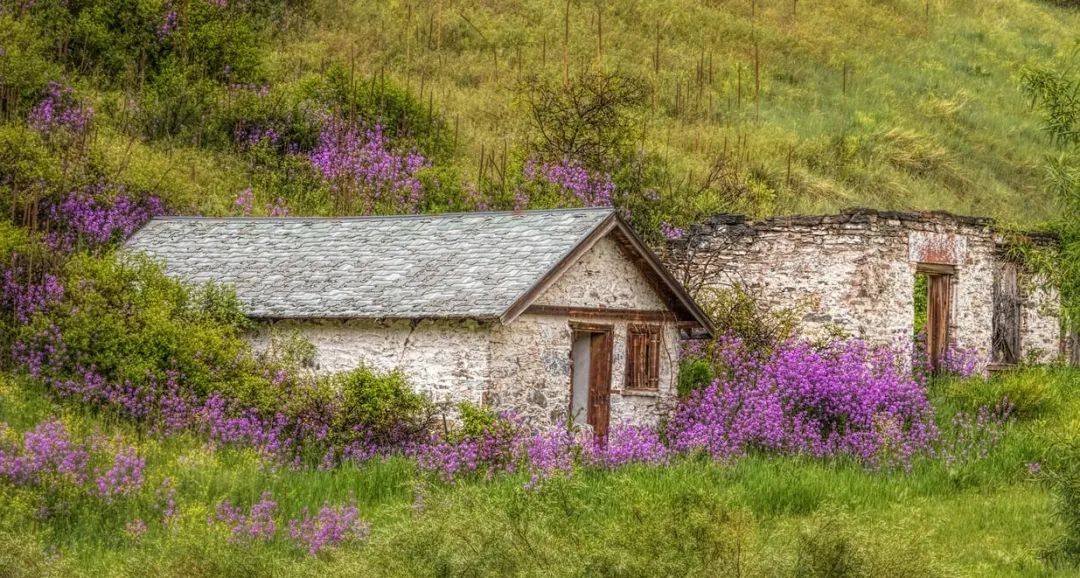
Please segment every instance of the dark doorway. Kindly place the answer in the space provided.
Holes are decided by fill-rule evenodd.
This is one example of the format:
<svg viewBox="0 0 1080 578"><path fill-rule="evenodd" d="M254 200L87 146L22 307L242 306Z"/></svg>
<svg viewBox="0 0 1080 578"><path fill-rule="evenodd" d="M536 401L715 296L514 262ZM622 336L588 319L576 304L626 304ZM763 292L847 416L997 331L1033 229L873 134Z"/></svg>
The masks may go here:
<svg viewBox="0 0 1080 578"><path fill-rule="evenodd" d="M954 268L947 266L919 264L917 271L916 291L924 294L916 296L916 330L922 329L925 333L927 359L931 370L935 373L939 371L950 341L950 327L952 290L954 275ZM919 318L925 314L924 320Z"/></svg>
<svg viewBox="0 0 1080 578"><path fill-rule="evenodd" d="M1021 303L1018 284L1018 263L1007 261L999 261L996 265L994 274L992 323L993 327L993 362L1003 364L1016 364L1020 358L1020 325Z"/></svg>
<svg viewBox="0 0 1080 578"><path fill-rule="evenodd" d="M608 326L575 326L571 351L571 380L570 415L573 423L591 426L597 436L606 437L610 418L610 390L612 355L612 328Z"/></svg>

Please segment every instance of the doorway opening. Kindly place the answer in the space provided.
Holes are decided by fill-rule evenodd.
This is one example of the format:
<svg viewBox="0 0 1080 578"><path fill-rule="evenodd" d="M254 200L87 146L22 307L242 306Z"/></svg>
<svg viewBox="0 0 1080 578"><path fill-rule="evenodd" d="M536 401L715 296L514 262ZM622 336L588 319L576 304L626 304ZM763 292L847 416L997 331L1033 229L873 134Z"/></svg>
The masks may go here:
<svg viewBox="0 0 1080 578"><path fill-rule="evenodd" d="M927 361L932 372L936 373L940 371L951 338L950 329L952 290L955 269L950 266L919 264L916 271L914 295L914 325L916 336L922 335L925 339L925 352Z"/></svg>
<svg viewBox="0 0 1080 578"><path fill-rule="evenodd" d="M580 325L574 327L571 351L571 379L570 416L572 423L579 425L589 425L600 439L606 437L610 418L610 391L613 335L611 326L586 326Z"/></svg>

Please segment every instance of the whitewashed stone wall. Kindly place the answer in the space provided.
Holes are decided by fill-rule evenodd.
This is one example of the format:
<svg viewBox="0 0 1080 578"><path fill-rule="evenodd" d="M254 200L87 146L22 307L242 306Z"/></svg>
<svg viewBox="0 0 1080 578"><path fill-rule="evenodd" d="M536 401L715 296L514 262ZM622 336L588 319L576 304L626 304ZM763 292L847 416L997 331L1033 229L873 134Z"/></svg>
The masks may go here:
<svg viewBox="0 0 1080 578"><path fill-rule="evenodd" d="M727 287L740 282L772 308L793 308L801 313L801 330L811 338L838 331L878 344L907 344L913 332L914 282L919 262L955 266L950 332L954 346L975 351L983 361L991 358L993 327L993 268L1000 247L988 220L940 214L885 212L860 210L833 216L774 218L752 223L738 216L721 216L696 229L685 242L694 243L692 251L675 243L670 267L705 281L704 286ZM1037 294L1023 303L1022 351L1051 347L1061 339L1054 307L1035 307L1034 303L1056 302L1056 295Z"/></svg>
<svg viewBox="0 0 1080 578"><path fill-rule="evenodd" d="M384 322L368 320L338 321L334 320L314 321L284 320L262 326L252 338L256 351L268 347L272 331L297 332L316 347L316 370L321 373L331 373L349 370L364 364L381 371L401 370L418 391L438 403L480 402L489 377L488 361L491 325L468 321L424 320L413 322L404 320Z"/></svg>

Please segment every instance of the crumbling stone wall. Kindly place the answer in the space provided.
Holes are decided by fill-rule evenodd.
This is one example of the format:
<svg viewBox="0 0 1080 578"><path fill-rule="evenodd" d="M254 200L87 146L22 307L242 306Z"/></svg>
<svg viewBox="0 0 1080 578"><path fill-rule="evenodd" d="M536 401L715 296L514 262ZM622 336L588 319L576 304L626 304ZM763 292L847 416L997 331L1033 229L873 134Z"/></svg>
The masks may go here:
<svg viewBox="0 0 1080 578"><path fill-rule="evenodd" d="M915 274L923 266L953 268L950 336L953 346L975 352L985 363L992 357L994 263L1000 258L1001 242L987 219L955 216L943 213L916 213L855 210L836 215L807 217L779 217L753 222L741 216L723 215L709 220L672 245L670 264L691 288L729 287L739 282L771 308L791 308L801 313L801 330L811 338L839 332L880 344L907 344L913 334ZM1049 312L1055 295L1037 292L1024 302L1021 352L1031 352L1061 341L1056 315Z"/></svg>
<svg viewBox="0 0 1080 578"><path fill-rule="evenodd" d="M1020 334L1021 354L1024 361L1043 362L1052 361L1065 353L1065 344L1062 333L1060 296L1057 291L1047 285L1042 278L1031 278L1021 285L1021 307Z"/></svg>

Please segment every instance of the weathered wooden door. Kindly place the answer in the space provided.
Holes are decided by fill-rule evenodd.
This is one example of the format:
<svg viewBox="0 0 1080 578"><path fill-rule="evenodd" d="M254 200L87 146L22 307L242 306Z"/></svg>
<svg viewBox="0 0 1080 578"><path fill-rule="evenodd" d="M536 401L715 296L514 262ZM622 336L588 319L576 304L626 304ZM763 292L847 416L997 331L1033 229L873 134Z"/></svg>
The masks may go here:
<svg viewBox="0 0 1080 578"><path fill-rule="evenodd" d="M993 334L993 361L997 363L1014 364L1018 362L1020 357L1020 319L1021 305L1017 280L1018 272L1016 262L1000 261L995 270L993 293L993 312L992 316Z"/></svg>
<svg viewBox="0 0 1080 578"><path fill-rule="evenodd" d="M930 365L933 371L938 371L949 342L949 328L951 305L951 298L952 276L948 274L928 274L927 322L926 326L927 340L927 351Z"/></svg>
<svg viewBox="0 0 1080 578"><path fill-rule="evenodd" d="M612 333L607 331L592 333L591 340L589 386L588 422L592 427L596 435L601 438L606 438L610 417L610 392L612 349Z"/></svg>

